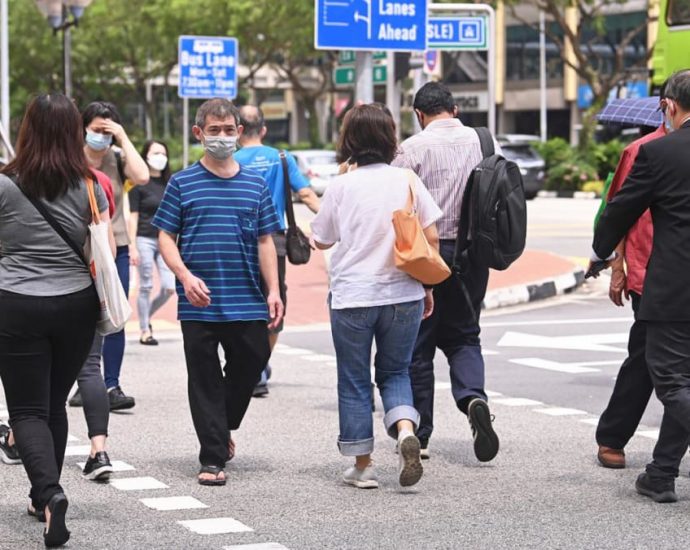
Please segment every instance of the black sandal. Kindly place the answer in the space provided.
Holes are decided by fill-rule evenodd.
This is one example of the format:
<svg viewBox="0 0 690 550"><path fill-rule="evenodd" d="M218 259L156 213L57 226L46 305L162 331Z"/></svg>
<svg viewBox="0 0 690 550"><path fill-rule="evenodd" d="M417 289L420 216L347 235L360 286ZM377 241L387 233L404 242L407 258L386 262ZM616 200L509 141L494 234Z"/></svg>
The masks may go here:
<svg viewBox="0 0 690 550"><path fill-rule="evenodd" d="M51 513L50 527L44 533L44 542L45 546L50 548L62 546L70 539L70 531L66 528L65 521L65 517L68 506L68 501L66 497L63 493L56 493L49 501L47 506Z"/></svg>
<svg viewBox="0 0 690 550"><path fill-rule="evenodd" d="M27 508L27 515L34 517L38 520L37 521L45 523L46 519L45 512L43 511L37 510L33 503L30 503Z"/></svg>
<svg viewBox="0 0 690 550"><path fill-rule="evenodd" d="M148 337L144 338L140 338L140 343L143 345L151 346L155 346L159 345L159 343L153 336L149 335Z"/></svg>
<svg viewBox="0 0 690 550"><path fill-rule="evenodd" d="M224 486L226 483L226 479L223 474L223 478L219 478L219 475L224 472L223 468L213 465L203 465L199 471L199 475L204 474L211 474L215 476L215 479L206 479L198 478L198 484L206 486Z"/></svg>

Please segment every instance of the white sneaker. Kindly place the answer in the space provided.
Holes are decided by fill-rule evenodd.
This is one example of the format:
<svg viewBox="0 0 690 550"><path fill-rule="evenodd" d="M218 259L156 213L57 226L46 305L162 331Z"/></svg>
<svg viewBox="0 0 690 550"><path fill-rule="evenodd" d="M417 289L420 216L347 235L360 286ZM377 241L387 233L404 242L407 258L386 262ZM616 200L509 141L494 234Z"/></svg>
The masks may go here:
<svg viewBox="0 0 690 550"><path fill-rule="evenodd" d="M401 486L405 487L414 485L422 478L423 470L420 454L420 443L418 439L414 434L408 432L401 434L398 441L399 455L399 482Z"/></svg>
<svg viewBox="0 0 690 550"><path fill-rule="evenodd" d="M370 465L363 470L358 470L355 465L346 470L343 476L343 481L347 484L363 489L376 488L380 487L379 486L377 477L372 465Z"/></svg>

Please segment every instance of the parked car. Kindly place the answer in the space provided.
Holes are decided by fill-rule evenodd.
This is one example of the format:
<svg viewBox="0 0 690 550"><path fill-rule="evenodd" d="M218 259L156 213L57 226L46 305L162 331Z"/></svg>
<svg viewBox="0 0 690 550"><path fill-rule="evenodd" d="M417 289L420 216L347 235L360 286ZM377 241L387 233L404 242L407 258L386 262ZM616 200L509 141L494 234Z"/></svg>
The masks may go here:
<svg viewBox="0 0 690 550"><path fill-rule="evenodd" d="M544 185L545 175L545 164L544 160L534 148L530 145L530 142L539 140L537 136L517 134L510 134L506 135L498 135L497 139L502 149L505 158L514 162L518 165L523 179L525 195L527 199L531 199L535 198Z"/></svg>
<svg viewBox="0 0 690 550"><path fill-rule="evenodd" d="M305 177L316 194L319 196L323 195L332 178L338 174L338 164L336 161L336 153L331 150L315 150L308 150L292 151L291 153L295 158L301 172Z"/></svg>

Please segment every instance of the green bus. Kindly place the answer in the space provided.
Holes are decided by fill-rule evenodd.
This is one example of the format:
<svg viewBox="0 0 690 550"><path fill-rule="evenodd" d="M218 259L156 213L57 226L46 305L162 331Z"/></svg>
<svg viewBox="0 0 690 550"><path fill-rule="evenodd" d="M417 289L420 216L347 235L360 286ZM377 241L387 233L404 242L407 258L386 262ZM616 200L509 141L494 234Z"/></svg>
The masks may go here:
<svg viewBox="0 0 690 550"><path fill-rule="evenodd" d="M665 80L673 73L678 70L690 68L690 0L661 0L657 39L652 58L652 90L658 90Z"/></svg>

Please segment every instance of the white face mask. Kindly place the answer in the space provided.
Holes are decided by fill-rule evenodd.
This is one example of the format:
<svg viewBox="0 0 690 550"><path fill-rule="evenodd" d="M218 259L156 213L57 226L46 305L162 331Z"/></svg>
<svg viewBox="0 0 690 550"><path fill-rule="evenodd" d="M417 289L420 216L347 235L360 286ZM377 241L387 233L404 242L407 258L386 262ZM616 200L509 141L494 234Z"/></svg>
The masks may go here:
<svg viewBox="0 0 690 550"><path fill-rule="evenodd" d="M155 170L160 171L164 170L168 162L168 158L165 154L161 153L157 153L148 155L147 160L149 167Z"/></svg>

